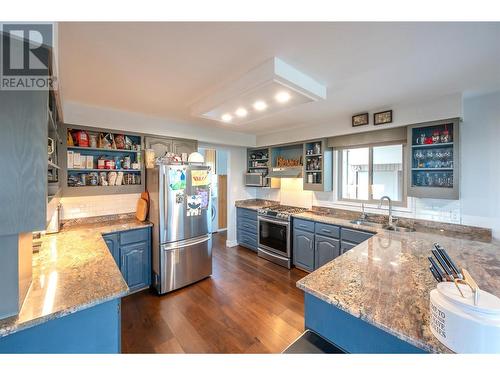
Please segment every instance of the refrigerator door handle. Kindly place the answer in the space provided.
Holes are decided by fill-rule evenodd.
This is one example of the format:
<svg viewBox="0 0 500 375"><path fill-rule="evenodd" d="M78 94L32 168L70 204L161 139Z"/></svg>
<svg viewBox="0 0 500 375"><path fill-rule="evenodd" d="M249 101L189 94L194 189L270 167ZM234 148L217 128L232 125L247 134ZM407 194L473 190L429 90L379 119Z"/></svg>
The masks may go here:
<svg viewBox="0 0 500 375"><path fill-rule="evenodd" d="M199 244L207 241L211 239L211 233L206 235L186 240L179 241L166 244L162 245L161 248L162 251L169 251L185 247L187 247Z"/></svg>

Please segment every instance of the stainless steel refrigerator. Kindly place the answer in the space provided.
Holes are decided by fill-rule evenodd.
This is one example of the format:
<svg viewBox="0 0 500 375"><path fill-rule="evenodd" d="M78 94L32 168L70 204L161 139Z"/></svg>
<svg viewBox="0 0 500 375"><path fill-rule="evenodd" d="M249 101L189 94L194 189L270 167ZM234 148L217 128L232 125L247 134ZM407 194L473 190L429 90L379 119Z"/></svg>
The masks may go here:
<svg viewBox="0 0 500 375"><path fill-rule="evenodd" d="M150 198L149 219L153 224L153 284L160 295L193 283L211 275L212 271L211 200L211 184L210 167L201 165L175 164L160 164L151 169L147 169L146 184Z"/></svg>

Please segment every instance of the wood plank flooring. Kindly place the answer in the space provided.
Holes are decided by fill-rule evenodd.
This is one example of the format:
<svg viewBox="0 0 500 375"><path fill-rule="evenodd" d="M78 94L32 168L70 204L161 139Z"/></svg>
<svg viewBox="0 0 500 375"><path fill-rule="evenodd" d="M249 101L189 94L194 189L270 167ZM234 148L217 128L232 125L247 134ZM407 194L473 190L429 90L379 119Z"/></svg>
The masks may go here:
<svg viewBox="0 0 500 375"><path fill-rule="evenodd" d="M296 281L307 274L297 269L288 270L258 257L256 253L242 247L225 248L226 236L218 233L214 237L213 250L213 273L212 277L177 291L161 296L150 290L143 291L124 298L122 302L122 353L279 353L304 331L303 292L295 287Z"/></svg>

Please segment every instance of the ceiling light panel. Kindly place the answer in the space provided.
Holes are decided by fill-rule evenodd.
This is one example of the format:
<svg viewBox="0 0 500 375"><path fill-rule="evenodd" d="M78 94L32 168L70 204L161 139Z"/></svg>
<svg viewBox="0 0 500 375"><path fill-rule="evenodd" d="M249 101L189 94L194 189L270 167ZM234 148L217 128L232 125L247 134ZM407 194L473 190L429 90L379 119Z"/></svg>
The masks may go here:
<svg viewBox="0 0 500 375"><path fill-rule="evenodd" d="M250 71L235 81L227 84L192 107L192 115L233 124L245 124L303 104L326 99L326 87L318 83L311 78L277 58L273 58L260 66Z"/></svg>

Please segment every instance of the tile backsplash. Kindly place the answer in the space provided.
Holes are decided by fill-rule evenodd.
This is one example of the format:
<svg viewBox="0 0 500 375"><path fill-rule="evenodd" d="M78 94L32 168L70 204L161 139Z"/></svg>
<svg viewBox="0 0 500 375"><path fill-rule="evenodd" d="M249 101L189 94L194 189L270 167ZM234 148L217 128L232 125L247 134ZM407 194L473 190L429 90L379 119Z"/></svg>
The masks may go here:
<svg viewBox="0 0 500 375"><path fill-rule="evenodd" d="M62 220L72 219L105 215L120 214L135 212L137 201L140 197L140 194L135 194L101 195L95 196L73 197L64 197L61 199L62 209Z"/></svg>

